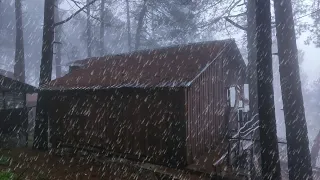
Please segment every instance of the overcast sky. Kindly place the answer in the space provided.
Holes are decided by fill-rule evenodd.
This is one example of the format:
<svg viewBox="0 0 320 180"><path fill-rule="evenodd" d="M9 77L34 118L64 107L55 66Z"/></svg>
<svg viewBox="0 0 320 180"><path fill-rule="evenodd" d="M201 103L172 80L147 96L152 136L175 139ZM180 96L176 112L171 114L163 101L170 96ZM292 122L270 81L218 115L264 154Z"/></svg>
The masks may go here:
<svg viewBox="0 0 320 180"><path fill-rule="evenodd" d="M308 76L309 81L313 81L319 78L320 76L319 68L320 66L320 60L319 62L320 54L320 48L316 48L314 44L307 45L306 46L304 42L310 34L311 33L305 32L307 33L303 33L297 40L297 45L299 50L300 49L304 51L304 61L302 67L304 69L302 69ZM307 22L312 22L312 19L308 16L304 17L300 19Z"/></svg>
<svg viewBox="0 0 320 180"><path fill-rule="evenodd" d="M305 45L304 42L305 41L308 34L306 32L304 35L297 40L297 44L298 48L303 50L304 52L304 60L303 65L302 67L304 72L308 75L309 81L311 81L317 79L320 75L319 66L320 68L320 60L319 62L320 54L320 49L315 47L315 45L313 44L309 45Z"/></svg>

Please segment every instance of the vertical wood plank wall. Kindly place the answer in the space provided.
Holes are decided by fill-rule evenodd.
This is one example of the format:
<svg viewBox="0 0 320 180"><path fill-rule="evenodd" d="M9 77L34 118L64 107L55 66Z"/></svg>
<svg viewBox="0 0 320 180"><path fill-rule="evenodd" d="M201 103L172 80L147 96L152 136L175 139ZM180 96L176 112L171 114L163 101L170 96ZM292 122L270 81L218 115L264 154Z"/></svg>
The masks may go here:
<svg viewBox="0 0 320 180"><path fill-rule="evenodd" d="M53 130L52 140L55 147L60 142L83 147L92 146L99 147L111 152L124 154L154 163L172 166L182 166L186 165L186 154L185 141L186 137L185 124L184 92L183 89L173 90L138 90L124 89L124 90L85 92L78 91L66 93L58 93L52 98L49 113L51 121L50 123Z"/></svg>
<svg viewBox="0 0 320 180"><path fill-rule="evenodd" d="M222 140L224 136L224 110L225 104L223 68L223 63L222 58L213 62L208 68L208 69L201 74L186 91L187 125L187 146L188 152L187 154L189 163L198 158L205 153L216 148Z"/></svg>

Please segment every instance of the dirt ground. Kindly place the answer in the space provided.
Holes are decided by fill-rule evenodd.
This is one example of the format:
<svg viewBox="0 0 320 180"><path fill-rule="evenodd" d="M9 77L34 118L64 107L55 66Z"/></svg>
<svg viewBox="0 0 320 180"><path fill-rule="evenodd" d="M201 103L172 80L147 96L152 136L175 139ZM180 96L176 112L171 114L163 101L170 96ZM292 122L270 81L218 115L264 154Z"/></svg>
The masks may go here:
<svg viewBox="0 0 320 180"><path fill-rule="evenodd" d="M132 166L116 162L99 163L89 160L93 158L69 157L60 157L49 152L46 153L42 152L34 151L29 148L14 148L16 149L4 150L0 150L0 156L7 156L12 158L9 165L0 165L0 171L5 171L9 170L13 172L21 178L19 179L32 180L49 180L57 179L80 180L90 179L91 180L104 179L108 180L145 179L155 179L154 174L144 170L142 170Z"/></svg>
<svg viewBox="0 0 320 180"><path fill-rule="evenodd" d="M2 156L11 158L10 162L6 165L0 165L0 172L7 171L12 172L19 177L18 180L56 180L60 179L67 180L140 180L166 180L168 179L172 180L173 178L168 176L160 177L160 174L166 173L175 176L175 179L188 180L199 180L201 179L206 180L210 178L206 177L199 177L199 175L174 169L170 169L163 167L156 167L147 163L140 163L117 158L107 157L98 157L93 155L77 153L75 154L63 153L63 156L56 152L51 151L45 152L37 151L30 148L13 148L9 149L0 149L0 161ZM236 177L230 178L225 177L222 179L237 179Z"/></svg>

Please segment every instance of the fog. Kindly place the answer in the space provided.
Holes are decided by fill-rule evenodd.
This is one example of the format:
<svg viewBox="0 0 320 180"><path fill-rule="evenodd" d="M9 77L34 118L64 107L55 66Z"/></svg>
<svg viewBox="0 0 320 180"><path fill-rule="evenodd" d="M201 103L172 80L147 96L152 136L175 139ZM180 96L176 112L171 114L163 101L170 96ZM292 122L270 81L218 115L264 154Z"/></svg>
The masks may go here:
<svg viewBox="0 0 320 180"><path fill-rule="evenodd" d="M247 15L248 11L246 5L247 1L222 0L218 1L202 0L116 0L106 0L103 11L101 11L101 0L94 2L86 7L87 0L56 0L55 15L55 23L67 20L59 26L55 26L55 39L53 43L52 80L58 79L60 69L62 78L68 74L70 63L88 58L130 53L138 51L163 48L202 42L229 39L235 39L244 61L248 66L249 46L247 37L249 33L247 21ZM307 123L309 143L310 148L314 145L314 141L320 130L320 61L319 57L320 51L320 0L292 0L298 51L300 72L305 113ZM42 54L44 15L44 0L22 0L22 21L25 73L25 82L39 88L40 66ZM15 0L0 0L0 69L12 72L15 70L16 34ZM278 139L285 141L286 133L280 82L279 63L274 12L272 7L272 51L274 100ZM249 98L249 87L246 81L244 91L244 97ZM236 91L231 91L232 101L236 98ZM245 109L249 111L249 104L245 104ZM91 14L87 13L88 9Z"/></svg>
<svg viewBox="0 0 320 180"><path fill-rule="evenodd" d="M38 84L42 36L43 12L43 0L29 0L23 2L23 11L24 15L23 19L25 42L25 52L26 72L27 76L26 81L31 84L37 86ZM80 59L86 58L84 31L85 31L85 13L81 13L63 25L62 40L62 69L65 74L69 70L65 65L69 62ZM247 52L243 36L246 34L243 31L235 28L224 22L217 22L217 25L214 24L196 33L192 32L195 38L188 38L186 33L182 36L187 40L185 42L178 40L175 42L171 42L162 38L161 42L156 38L150 38L151 45L140 48L153 48L175 44L190 42L197 42L205 40L212 40L228 38L236 38L245 59ZM121 2L112 4L108 8L108 20L115 25L106 28L105 40L106 44L106 54L114 54L128 51L127 42L126 25L124 7L118 6L122 4ZM9 71L13 71L15 28L14 23L14 0L5 0L1 5L1 55L2 60L1 67ZM320 51L314 43L306 44L305 41L309 38L315 36L306 28L298 37L297 44L299 49L304 53L303 60L300 66L303 77L302 81L306 86L309 91L315 90L319 86L316 82L320 76L318 69L320 66L320 62L317 55ZM309 112L313 109L316 110L315 106L307 100L320 98L315 92L310 92L304 94L307 117L309 125L309 130L310 140L312 140L320 127L317 122L319 117L313 112ZM61 15L65 18L79 8L71 1L66 0L61 2L60 7ZM276 111L279 123L278 132L280 137L284 137L282 108L281 102L276 101ZM299 19L298 25L308 23L311 27L314 21L309 14L315 10L311 9L302 13L297 13L296 17L305 16ZM202 12L200 22L210 18L220 16L220 13L212 14L210 10L224 8L218 8L218 3L215 7L208 8L207 12ZM274 71L275 75L275 100L281 100L277 70L275 65ZM135 6L139 6L138 2L132 2L132 11L135 11ZM132 31L135 31L135 21L132 21ZM224 25L222 31L217 26ZM55 72L55 64L53 64L53 72ZM235 12L242 11L239 7ZM93 31L99 30L94 26ZM305 4L311 4L307 0ZM162 32L158 32L160 38ZM55 73L53 73L53 78L55 77ZM99 55L96 52L95 56ZM111 27L116 25L118 27Z"/></svg>

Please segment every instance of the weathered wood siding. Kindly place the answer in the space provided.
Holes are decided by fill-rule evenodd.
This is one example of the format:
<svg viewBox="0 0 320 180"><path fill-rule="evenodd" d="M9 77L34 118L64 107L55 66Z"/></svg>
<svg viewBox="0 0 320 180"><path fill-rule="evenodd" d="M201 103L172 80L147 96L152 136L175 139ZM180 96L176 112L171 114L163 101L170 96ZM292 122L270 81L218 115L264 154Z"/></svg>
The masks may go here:
<svg viewBox="0 0 320 180"><path fill-rule="evenodd" d="M183 89L170 90L168 89L155 89L149 90L126 88L127 89L105 90L90 92L78 91L59 93L52 96L49 111L52 130L52 141L54 146L58 146L59 143L63 143L80 146L96 146L115 153L126 154L140 159L159 164L163 164L171 166L182 166L186 165L186 147L185 143L186 135L184 104L184 94Z"/></svg>
<svg viewBox="0 0 320 180"><path fill-rule="evenodd" d="M188 163L190 163L194 160L198 158L208 152L218 147L222 141L226 131L225 126L226 128L224 115L225 101L225 94L223 76L224 78L223 63L222 58L215 61L198 77L195 80L192 84L191 87L186 90L187 128L187 133Z"/></svg>
<svg viewBox="0 0 320 180"><path fill-rule="evenodd" d="M28 126L28 108L18 108L16 109L4 109L0 110L0 134L8 134L16 130L20 129L21 130L26 131Z"/></svg>

